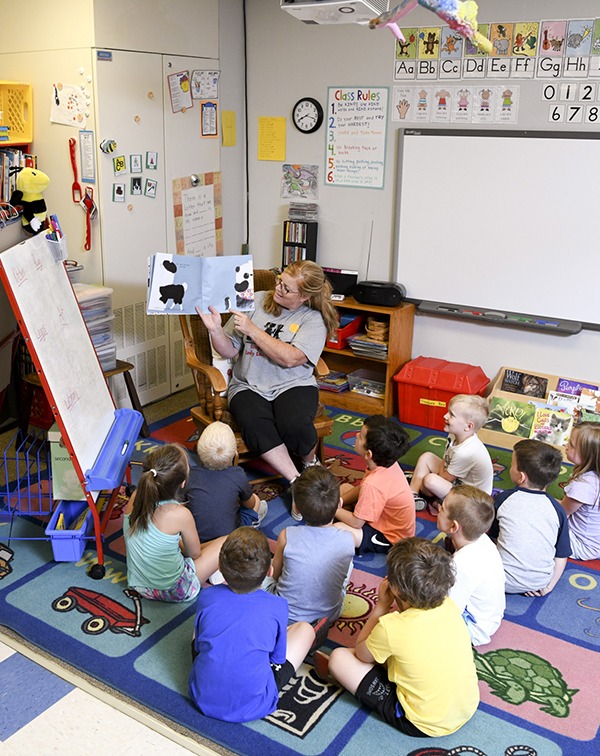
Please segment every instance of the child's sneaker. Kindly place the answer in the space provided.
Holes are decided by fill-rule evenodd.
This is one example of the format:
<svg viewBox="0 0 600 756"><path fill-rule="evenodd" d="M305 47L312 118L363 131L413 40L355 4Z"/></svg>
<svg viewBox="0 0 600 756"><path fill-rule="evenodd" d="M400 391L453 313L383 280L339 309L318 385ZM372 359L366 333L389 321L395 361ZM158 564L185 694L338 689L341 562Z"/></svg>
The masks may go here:
<svg viewBox="0 0 600 756"><path fill-rule="evenodd" d="M329 655L321 651L318 650L313 653L312 661L315 672L318 678L324 682L330 682L331 680L329 673Z"/></svg>
<svg viewBox="0 0 600 756"><path fill-rule="evenodd" d="M219 585L225 583L225 579L223 575L219 569L212 574L208 577L208 581L212 586Z"/></svg>
<svg viewBox="0 0 600 756"><path fill-rule="evenodd" d="M416 511L424 511L427 507L427 502L425 498L419 494L413 493L414 503Z"/></svg>
<svg viewBox="0 0 600 756"><path fill-rule="evenodd" d="M258 516L256 521L252 523L252 527L258 528L262 522L265 518L268 512L268 505L266 501L260 499L259 507L257 511L257 516Z"/></svg>
<svg viewBox="0 0 600 756"><path fill-rule="evenodd" d="M323 617L311 623L312 626L315 632L315 639L308 653L310 655L323 645L327 638L330 626L330 622L328 617Z"/></svg>
<svg viewBox="0 0 600 756"><path fill-rule="evenodd" d="M322 464L318 458L316 454L315 455L313 459L313 460L306 462L308 461L302 461L303 469L306 469L310 467L318 466L322 466Z"/></svg>
<svg viewBox="0 0 600 756"><path fill-rule="evenodd" d="M294 502L292 502L291 511L291 516L295 521L300 522L303 520L303 515L297 510Z"/></svg>

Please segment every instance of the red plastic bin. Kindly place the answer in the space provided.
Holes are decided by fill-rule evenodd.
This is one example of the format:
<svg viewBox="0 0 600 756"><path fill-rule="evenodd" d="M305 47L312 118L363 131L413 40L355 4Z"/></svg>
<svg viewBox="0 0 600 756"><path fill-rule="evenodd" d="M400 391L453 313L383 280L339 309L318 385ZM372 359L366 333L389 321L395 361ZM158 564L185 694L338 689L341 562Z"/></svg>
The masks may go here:
<svg viewBox="0 0 600 756"><path fill-rule="evenodd" d="M398 396L399 418L402 422L438 430L444 430L444 419L450 401L456 394L473 394L482 395L489 383L489 379L480 367L463 363L451 362L441 359L420 356L405 364L394 378L398 385Z"/></svg>

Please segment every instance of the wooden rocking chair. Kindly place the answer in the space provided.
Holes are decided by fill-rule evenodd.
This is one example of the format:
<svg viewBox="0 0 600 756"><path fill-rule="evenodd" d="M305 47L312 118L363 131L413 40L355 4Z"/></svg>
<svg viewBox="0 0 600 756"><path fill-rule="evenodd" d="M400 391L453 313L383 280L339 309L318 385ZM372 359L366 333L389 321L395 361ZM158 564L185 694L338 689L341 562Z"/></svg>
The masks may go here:
<svg viewBox="0 0 600 756"><path fill-rule="evenodd" d="M227 389L227 383L221 372L213 366L211 345L207 329L198 315L189 316L181 314L179 318L183 336L186 362L192 372L198 396L199 404L191 408L191 416L200 433L207 426L213 422L220 421L230 425L235 432L239 461L243 462L257 457L245 445L236 423L228 409L226 397L222 393ZM332 433L333 420L325 414L323 405L320 403L314 423L318 438L317 456L323 460L324 438ZM254 291L271 290L275 285L275 273L270 270L259 269L254 271ZM314 372L317 377L327 375L329 370L321 357ZM223 323L231 316L223 315Z"/></svg>

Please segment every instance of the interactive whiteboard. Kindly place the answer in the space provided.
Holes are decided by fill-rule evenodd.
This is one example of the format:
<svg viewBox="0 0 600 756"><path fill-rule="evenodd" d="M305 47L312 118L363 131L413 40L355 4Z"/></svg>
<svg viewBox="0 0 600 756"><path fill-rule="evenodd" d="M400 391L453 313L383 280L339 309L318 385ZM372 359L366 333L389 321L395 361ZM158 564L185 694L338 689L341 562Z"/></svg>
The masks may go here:
<svg viewBox="0 0 600 756"><path fill-rule="evenodd" d="M92 468L113 424L115 413L115 407L62 260L55 261L49 244L43 235L38 235L7 250L0 254L0 273L19 324L62 433L69 441L82 472Z"/></svg>
<svg viewBox="0 0 600 756"><path fill-rule="evenodd" d="M595 133L443 130L400 130L398 149L398 179L396 221L395 280L406 285L408 298L579 321L597 327L600 323L597 288L600 277L600 135Z"/></svg>

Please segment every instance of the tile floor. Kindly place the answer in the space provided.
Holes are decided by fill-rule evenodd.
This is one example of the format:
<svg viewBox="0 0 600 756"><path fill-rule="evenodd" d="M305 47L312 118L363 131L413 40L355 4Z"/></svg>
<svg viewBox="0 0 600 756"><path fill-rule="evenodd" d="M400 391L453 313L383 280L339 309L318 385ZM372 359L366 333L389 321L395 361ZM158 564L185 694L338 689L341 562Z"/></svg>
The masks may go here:
<svg viewBox="0 0 600 756"><path fill-rule="evenodd" d="M180 756L191 753L211 755L215 752L171 730L141 712L139 716L148 722L139 721L79 687L63 679L0 641L0 753L12 756L50 755L75 756L90 754L97 756Z"/></svg>

